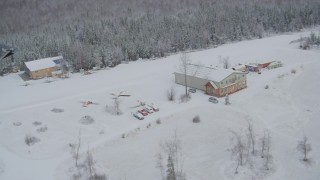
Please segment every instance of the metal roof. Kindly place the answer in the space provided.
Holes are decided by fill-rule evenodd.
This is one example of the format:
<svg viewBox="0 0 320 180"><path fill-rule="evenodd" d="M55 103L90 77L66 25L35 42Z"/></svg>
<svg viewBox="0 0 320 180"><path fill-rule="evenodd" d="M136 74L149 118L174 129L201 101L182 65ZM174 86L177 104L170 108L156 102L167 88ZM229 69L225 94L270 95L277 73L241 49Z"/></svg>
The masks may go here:
<svg viewBox="0 0 320 180"><path fill-rule="evenodd" d="M223 80L229 76L234 73L242 73L240 72L234 72L233 70L225 69L218 69L210 67L207 67L199 65L189 64L187 67L187 75L209 80L210 81L219 82Z"/></svg>
<svg viewBox="0 0 320 180"><path fill-rule="evenodd" d="M48 68L57 66L57 65L54 61L63 59L63 57L61 56L56 56L58 57L53 57L41 59L35 60L33 61L25 62L26 67L31 71L35 71Z"/></svg>

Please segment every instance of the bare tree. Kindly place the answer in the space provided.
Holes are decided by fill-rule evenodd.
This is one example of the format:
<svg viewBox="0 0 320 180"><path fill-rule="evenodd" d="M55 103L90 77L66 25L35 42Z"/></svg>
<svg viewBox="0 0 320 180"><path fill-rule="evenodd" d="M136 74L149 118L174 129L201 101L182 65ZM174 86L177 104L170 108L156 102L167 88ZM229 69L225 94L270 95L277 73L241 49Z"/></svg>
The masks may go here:
<svg viewBox="0 0 320 180"><path fill-rule="evenodd" d="M223 65L224 70L225 69L229 69L230 68L229 57L225 57L225 59L224 57L222 61Z"/></svg>
<svg viewBox="0 0 320 180"><path fill-rule="evenodd" d="M184 75L185 89L185 96L188 97L188 86L187 81L188 71L188 67L191 63L191 59L190 58L186 52L183 52L180 57L180 61L179 68L180 72Z"/></svg>
<svg viewBox="0 0 320 180"><path fill-rule="evenodd" d="M81 131L79 131L78 140L78 142L73 144L70 144L71 149L71 153L73 158L75 161L75 166L78 167L79 163L78 165L79 157L79 153L81 146Z"/></svg>
<svg viewBox="0 0 320 180"><path fill-rule="evenodd" d="M174 101L175 99L176 92L174 88L172 87L171 86L170 90L167 91L167 99L170 101Z"/></svg>
<svg viewBox="0 0 320 180"><path fill-rule="evenodd" d="M244 163L245 155L246 146L240 134L237 133L232 131L233 136L231 140L233 141L232 154L236 159L237 163L237 166L235 171L236 175L238 172L238 168L239 164L241 167Z"/></svg>
<svg viewBox="0 0 320 180"><path fill-rule="evenodd" d="M87 152L86 161L85 161L89 177L91 178L95 176L96 172L95 166L95 162L92 155L90 151L88 150Z"/></svg>
<svg viewBox="0 0 320 180"><path fill-rule="evenodd" d="M260 154L261 158L264 158L265 157L266 143L267 139L266 141L266 131L264 131L264 135L263 136L260 140L261 144L261 150Z"/></svg>
<svg viewBox="0 0 320 180"><path fill-rule="evenodd" d="M113 103L116 115L120 115L121 114L120 105L120 99L119 98L115 98Z"/></svg>
<svg viewBox="0 0 320 180"><path fill-rule="evenodd" d="M157 156L157 166L160 170L162 178L167 180L169 179L186 180L186 176L183 170L183 165L181 149L181 142L177 137L176 132L174 136L171 140L170 140L165 141L165 143L160 143L161 151ZM167 168L165 172L164 170L163 161L163 157L162 153L163 153L168 157L167 162Z"/></svg>
<svg viewBox="0 0 320 180"><path fill-rule="evenodd" d="M260 141L261 147L260 154L261 158L265 158L266 152L268 148L269 150L269 142L268 138L270 135L269 130L265 130L263 133L263 137L261 137Z"/></svg>
<svg viewBox="0 0 320 180"><path fill-rule="evenodd" d="M251 152L254 156L255 152L255 146L256 142L255 135L253 128L252 122L250 121L248 121L247 124L247 131L248 143L251 145L247 145L252 148L251 151Z"/></svg>
<svg viewBox="0 0 320 180"><path fill-rule="evenodd" d="M171 155L168 156L167 171L167 176L166 180L175 180L177 179L175 170L174 166L174 162L172 157L171 156Z"/></svg>
<svg viewBox="0 0 320 180"><path fill-rule="evenodd" d="M269 170L270 168L270 166L272 158L271 151L270 153L271 147L271 138L270 133L267 129L266 134L265 155L266 159L265 157L265 166L266 170Z"/></svg>
<svg viewBox="0 0 320 180"><path fill-rule="evenodd" d="M156 155L157 161L156 167L159 168L162 180L165 180L165 175L163 163L163 155L160 153L159 153Z"/></svg>
<svg viewBox="0 0 320 180"><path fill-rule="evenodd" d="M303 161L307 161L310 159L307 156L308 154L312 149L311 145L312 144L308 143L308 139L305 135L303 138L303 140L299 141L297 147L298 151L300 151L303 155L304 156Z"/></svg>
<svg viewBox="0 0 320 180"><path fill-rule="evenodd" d="M105 174L101 174L97 173L96 166L96 162L93 157L93 156L89 149L86 154L87 155L85 160L85 164L84 164L88 174L88 180L106 180L108 179L106 175Z"/></svg>
<svg viewBox="0 0 320 180"><path fill-rule="evenodd" d="M120 103L121 103L119 98L117 97L118 98L113 98L112 105L109 106L108 103L105 108L107 110L105 111L113 115L121 115L122 113L120 107Z"/></svg>
<svg viewBox="0 0 320 180"><path fill-rule="evenodd" d="M120 104L121 102L120 97L128 97L132 96L128 94L123 94L124 92L122 91L118 93L110 93L112 96L113 102L113 106L111 107L110 108L107 104L106 107L106 111L108 111L110 113L117 115L121 115L122 113L120 108Z"/></svg>

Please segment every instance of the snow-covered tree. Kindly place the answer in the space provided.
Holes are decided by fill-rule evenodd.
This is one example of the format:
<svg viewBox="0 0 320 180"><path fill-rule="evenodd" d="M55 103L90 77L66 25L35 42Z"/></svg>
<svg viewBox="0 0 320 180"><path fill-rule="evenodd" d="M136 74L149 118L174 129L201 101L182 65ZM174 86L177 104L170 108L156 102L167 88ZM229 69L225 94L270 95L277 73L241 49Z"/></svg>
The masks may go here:
<svg viewBox="0 0 320 180"><path fill-rule="evenodd" d="M312 144L308 143L308 139L306 135L305 137L304 135L303 140L299 141L297 147L298 151L300 151L303 155L303 161L307 161L309 160L308 155L308 154L312 149L311 145Z"/></svg>

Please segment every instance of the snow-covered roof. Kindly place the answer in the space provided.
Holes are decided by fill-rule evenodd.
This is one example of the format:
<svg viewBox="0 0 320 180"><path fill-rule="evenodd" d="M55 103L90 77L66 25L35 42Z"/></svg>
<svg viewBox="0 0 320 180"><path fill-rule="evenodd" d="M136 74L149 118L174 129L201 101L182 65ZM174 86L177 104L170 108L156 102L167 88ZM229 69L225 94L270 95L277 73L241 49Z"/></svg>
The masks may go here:
<svg viewBox="0 0 320 180"><path fill-rule="evenodd" d="M218 89L218 87L213 81L209 81L209 82L213 88L214 87L216 89Z"/></svg>
<svg viewBox="0 0 320 180"><path fill-rule="evenodd" d="M234 66L235 71L236 70L245 69L247 67L245 65L241 64Z"/></svg>
<svg viewBox="0 0 320 180"><path fill-rule="evenodd" d="M225 69L219 69L197 65L196 65L191 64L187 66L187 75L192 76L198 77L204 79L206 79L210 81L219 82L226 78L230 75L234 73L240 73L238 72L234 72L233 70Z"/></svg>
<svg viewBox="0 0 320 180"><path fill-rule="evenodd" d="M251 64L246 64L246 66L257 67L259 66L257 64L249 63Z"/></svg>
<svg viewBox="0 0 320 180"><path fill-rule="evenodd" d="M274 61L269 64L270 65L279 65L283 63L279 61L278 61Z"/></svg>
<svg viewBox="0 0 320 180"><path fill-rule="evenodd" d="M55 63L58 61L56 60L60 60L64 58L61 56L56 56L58 57L53 57L41 59L36 60L27 62L25 62L26 67L31 71L35 71L37 70L44 69L57 66L59 64Z"/></svg>

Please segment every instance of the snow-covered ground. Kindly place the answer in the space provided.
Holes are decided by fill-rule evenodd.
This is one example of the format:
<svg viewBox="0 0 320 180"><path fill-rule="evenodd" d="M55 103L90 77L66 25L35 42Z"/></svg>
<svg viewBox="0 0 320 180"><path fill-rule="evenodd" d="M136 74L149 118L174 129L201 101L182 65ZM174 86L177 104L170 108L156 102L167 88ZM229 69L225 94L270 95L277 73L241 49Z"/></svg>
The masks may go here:
<svg viewBox="0 0 320 180"><path fill-rule="evenodd" d="M11 180L30 179L34 180L51 179L70 179L70 173L73 163L70 152L70 143L76 143L80 131L82 139L81 153L91 150L99 170L107 174L110 179L137 179L142 180L161 179L159 171L156 167L156 155L159 151L159 143L171 138L175 132L182 143L183 163L187 178L191 180L226 179L320 179L320 135L319 131L320 103L320 50L307 51L298 49L298 44L289 43L310 32L300 32L224 45L217 48L190 53L190 59L205 65L219 65L219 57L228 57L231 64L264 62L279 60L283 62L284 67L272 70L266 70L259 74L248 74L248 88L230 95L231 106L225 106L223 97L218 104L209 103L207 95L200 91L196 92L188 103L169 102L166 97L166 92L173 86L179 97L184 91L184 87L175 84L173 72L178 70L179 54L156 60L148 61L141 60L127 64L122 64L113 69L97 71L90 75L71 74L71 78L45 83L45 79L28 82L32 85L25 86L18 74L11 74L0 78L0 179ZM240 166L238 175L234 175L235 161L231 158L230 145L231 131L240 132L245 129L248 118L252 122L259 139L266 128L269 130L272 138L272 149L273 163L270 171L262 173L261 167L246 168ZM130 114L138 109L133 107L138 104L138 100L157 104L161 110L148 116L142 121L137 120ZM110 93L116 93L123 91L132 96L121 98L122 115L118 116L111 115L105 111L105 106L113 104ZM307 165L301 161L302 155L295 148L304 135L308 136L313 149L310 154L311 164ZM26 134L41 139L38 143L27 147L25 141ZM94 118L94 124L83 125L80 120L86 114ZM82 107L82 101L90 100L96 102L86 107ZM196 124L192 123L192 118L199 114L201 122ZM52 112L53 107L63 109L61 113ZM40 127L48 127L46 132L37 132ZM156 123L157 118L161 120L161 124ZM34 125L37 120L42 125ZM295 74L291 73L292 68L296 70ZM267 84L270 89L264 89ZM122 138L124 133L127 138Z"/></svg>

